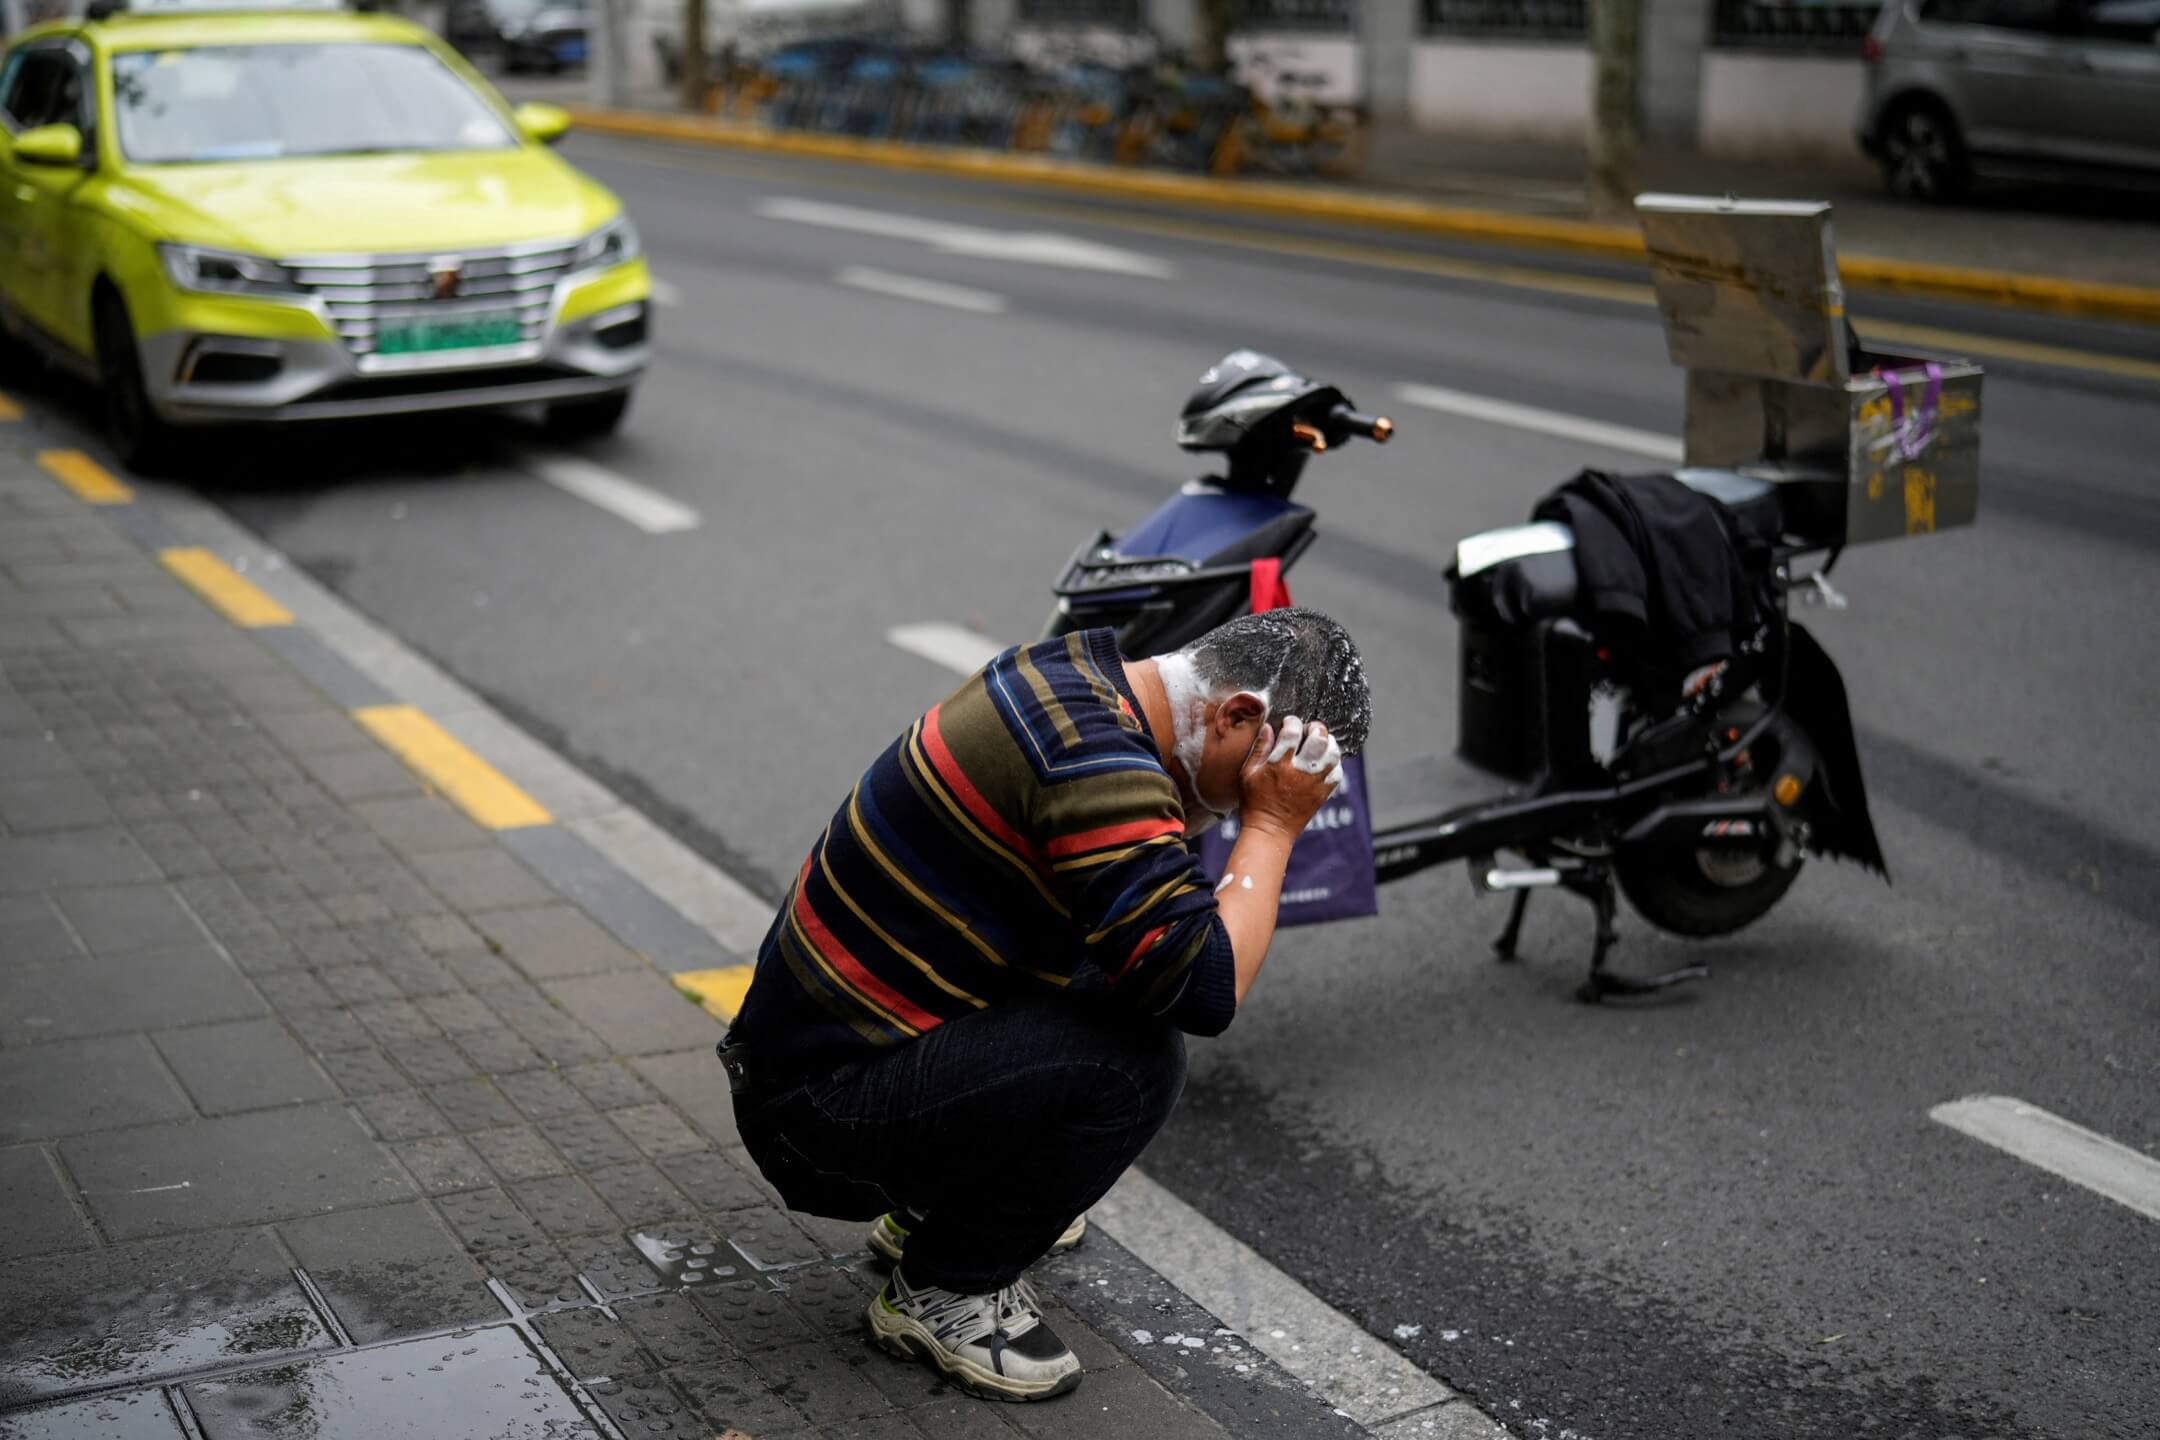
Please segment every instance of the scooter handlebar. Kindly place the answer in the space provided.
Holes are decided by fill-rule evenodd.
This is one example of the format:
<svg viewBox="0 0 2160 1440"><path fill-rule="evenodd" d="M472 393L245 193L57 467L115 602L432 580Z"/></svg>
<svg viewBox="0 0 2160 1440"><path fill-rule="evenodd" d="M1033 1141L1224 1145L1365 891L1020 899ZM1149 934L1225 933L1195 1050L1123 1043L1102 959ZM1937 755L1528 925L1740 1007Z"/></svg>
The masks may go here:
<svg viewBox="0 0 2160 1440"><path fill-rule="evenodd" d="M1395 428L1393 422L1386 417L1358 411L1345 404L1339 404L1329 409L1324 428L1330 439L1336 443L1355 434L1379 443L1385 443L1392 437Z"/></svg>

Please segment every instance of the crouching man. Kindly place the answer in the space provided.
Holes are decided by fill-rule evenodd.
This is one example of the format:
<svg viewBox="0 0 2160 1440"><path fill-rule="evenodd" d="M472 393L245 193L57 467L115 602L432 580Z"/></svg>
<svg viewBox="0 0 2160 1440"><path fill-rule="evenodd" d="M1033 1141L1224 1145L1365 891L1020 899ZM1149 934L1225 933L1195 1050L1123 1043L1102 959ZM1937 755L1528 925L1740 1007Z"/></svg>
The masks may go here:
<svg viewBox="0 0 2160 1440"><path fill-rule="evenodd" d="M867 1243L898 1265L866 1316L881 1345L923 1358L977 1394L1037 1400L1073 1389L1081 1365L1046 1323L1023 1272L1050 1249L1079 1242L1088 1210L1147 1146L1173 1109L1186 1075L1182 1033L1217 1035L1230 1023L1267 955L1291 843L1341 782L1340 757L1361 748L1369 726L1369 695L1356 647L1339 624L1310 610L1280 609L1231 620L1180 652L1126 663L1110 630L1082 632L1006 652L914 723L869 766L806 860L761 948L753 984L722 1050L744 1144L792 1209L875 1222ZM1212 887L1184 844L1219 815L1241 820L1227 873Z"/></svg>

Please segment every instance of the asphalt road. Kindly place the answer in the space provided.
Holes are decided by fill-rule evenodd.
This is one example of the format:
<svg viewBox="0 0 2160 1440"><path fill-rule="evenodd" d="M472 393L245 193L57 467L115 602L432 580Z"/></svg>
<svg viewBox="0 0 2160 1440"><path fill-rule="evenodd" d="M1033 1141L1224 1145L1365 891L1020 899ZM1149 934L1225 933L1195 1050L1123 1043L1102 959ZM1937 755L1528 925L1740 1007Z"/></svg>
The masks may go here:
<svg viewBox="0 0 2160 1440"><path fill-rule="evenodd" d="M1188 1103L1145 1162L1159 1180L1528 1437L2146 1437L2160 1432L2160 1232L2150 1218L1932 1122L1930 1107L1973 1092L2014 1096L2160 1156L2160 774L2146 753L2160 705L2154 552L2160 545L2159 338L2122 329L1860 298L1859 318L1973 333L1990 345L1982 522L1973 529L1851 552L1837 573L1851 608L1809 617L1847 675L1895 885L1822 864L1758 927L1701 953L1625 917L1622 961L1648 969L1707 952L1716 978L1661 1005L1588 1009L1567 998L1587 958L1588 915L1561 898L1534 903L1519 966L1489 956L1502 916L1450 868L1392 886L1376 920L1284 935L1240 1023L1195 1051ZM1241 344L1275 351L1399 419L1400 440L1316 460L1300 496L1322 512L1323 538L1291 577L1299 600L1335 612L1363 642L1376 691L1375 804L1400 817L1462 790L1451 764L1456 651L1441 575L1459 535L1523 518L1536 497L1585 464L1649 464L1594 442L1405 406L1398 385L1438 386L1640 431L1677 433L1682 392L1638 283L1620 270L990 190L866 170L586 139L568 152L625 195L667 288L658 361L624 433L581 456L697 512L697 527L654 535L537 478L557 453L519 420L459 420L238 441L199 482L234 515L740 876L776 891L866 760L955 677L885 638L897 624L950 621L1011 641L1037 632L1059 567L1098 528L1124 529L1201 467L1171 444L1172 417L1203 366ZM2092 352L2089 363L2047 365L2048 347Z"/></svg>

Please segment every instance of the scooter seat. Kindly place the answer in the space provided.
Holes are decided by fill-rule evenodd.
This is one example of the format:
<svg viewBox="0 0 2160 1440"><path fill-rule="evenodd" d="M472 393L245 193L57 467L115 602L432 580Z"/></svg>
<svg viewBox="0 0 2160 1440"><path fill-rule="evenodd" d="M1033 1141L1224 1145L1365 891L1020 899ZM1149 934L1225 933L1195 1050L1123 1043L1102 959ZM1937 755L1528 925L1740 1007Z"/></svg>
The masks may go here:
<svg viewBox="0 0 2160 1440"><path fill-rule="evenodd" d="M1456 613L1464 618L1510 626L1570 615L1576 610L1579 582L1573 553L1574 537L1568 526L1554 522L1537 522L1471 536L1458 544L1456 564L1450 569L1451 603Z"/></svg>
<svg viewBox="0 0 2160 1440"><path fill-rule="evenodd" d="M1780 486L1773 481L1731 470L1702 468L1683 468L1674 472L1674 478L1698 492L1716 500L1734 515L1743 534L1756 543L1766 545L1777 542L1786 524Z"/></svg>

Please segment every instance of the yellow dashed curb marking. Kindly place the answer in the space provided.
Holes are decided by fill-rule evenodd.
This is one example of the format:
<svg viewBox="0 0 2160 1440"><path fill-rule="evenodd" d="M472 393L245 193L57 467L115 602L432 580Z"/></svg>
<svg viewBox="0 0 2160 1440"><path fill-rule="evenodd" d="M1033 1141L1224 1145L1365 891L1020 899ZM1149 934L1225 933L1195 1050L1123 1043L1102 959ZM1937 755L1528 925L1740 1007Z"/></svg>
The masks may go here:
<svg viewBox="0 0 2160 1440"><path fill-rule="evenodd" d="M739 1012L755 972L755 966L737 965L726 967L673 973L670 977L679 989L697 1001L709 1013L724 1023L731 1022Z"/></svg>
<svg viewBox="0 0 2160 1440"><path fill-rule="evenodd" d="M232 622L246 629L292 625L292 614L209 550L199 547L176 547L160 551L158 557L165 566Z"/></svg>
<svg viewBox="0 0 2160 1440"><path fill-rule="evenodd" d="M84 452L77 450L48 450L38 453L37 462L78 497L91 504L111 505L132 503L135 495L130 488L101 467Z"/></svg>
<svg viewBox="0 0 2160 1440"><path fill-rule="evenodd" d="M20 404L4 393L0 393L0 422L19 421L23 416L23 411Z"/></svg>
<svg viewBox="0 0 2160 1440"><path fill-rule="evenodd" d="M493 831L549 824L553 819L548 811L418 708L410 705L394 704L355 709L353 718L480 825Z"/></svg>

